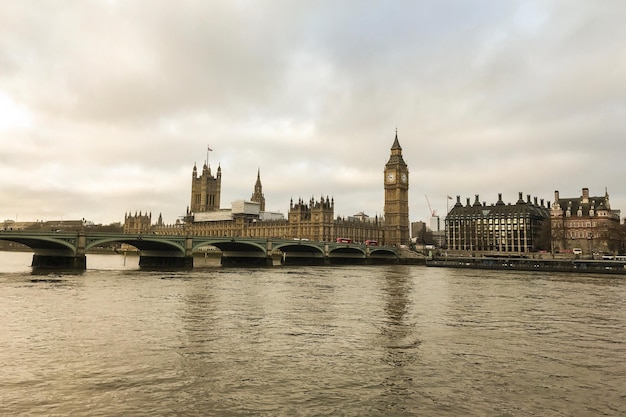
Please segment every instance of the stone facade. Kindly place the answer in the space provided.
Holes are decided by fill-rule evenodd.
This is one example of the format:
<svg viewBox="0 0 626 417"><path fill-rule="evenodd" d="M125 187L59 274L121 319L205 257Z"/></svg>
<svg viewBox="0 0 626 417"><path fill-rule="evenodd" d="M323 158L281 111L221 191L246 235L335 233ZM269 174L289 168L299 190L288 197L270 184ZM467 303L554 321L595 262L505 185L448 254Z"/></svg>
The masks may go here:
<svg viewBox="0 0 626 417"><path fill-rule="evenodd" d="M219 210L220 206L221 186L221 167L218 165L217 173L215 177L211 174L211 168L205 163L200 176L198 176L198 170L194 164L192 175L191 200L189 211L194 213L203 212L207 212Z"/></svg>
<svg viewBox="0 0 626 417"><path fill-rule="evenodd" d="M409 171L407 165L403 159L401 146L400 146L396 131L396 135L391 150L390 158L385 166L384 173L385 207L384 205L385 221L385 240L386 244L395 246L408 245L410 241L409 228L409 209L408 205Z"/></svg>
<svg viewBox="0 0 626 417"><path fill-rule="evenodd" d="M205 164L199 177L195 164L192 172L191 203L184 221L171 225L158 224L150 227L151 215L125 216L125 229L130 233L185 234L189 235L297 239L332 242L339 238L347 238L355 242L376 241L380 244L391 245L409 244L408 193L408 168L402 157L402 151L396 134L391 150L391 157L385 167L385 219L377 217L371 218L362 212L348 218L334 217L334 199L327 196L317 199L291 201L287 218L278 219L271 216L264 216L265 203L259 169L251 201L260 206L259 215L238 215L236 211L220 210L219 206L222 170L219 166L217 170L217 175L213 178L210 168ZM199 222L193 219L204 219Z"/></svg>
<svg viewBox="0 0 626 417"><path fill-rule="evenodd" d="M384 222L378 217L371 219L366 217L334 218L334 201L328 197L322 197L319 201L312 198L307 202L300 200L295 203L291 202L287 219L277 220L262 220L258 217L244 216L232 216L227 220L203 221L189 221L161 227L155 226L150 229L152 233L173 235L224 236L295 239L332 242L339 237L351 239L355 242L364 242L368 240L374 240L383 244L385 240Z"/></svg>
<svg viewBox="0 0 626 417"><path fill-rule="evenodd" d="M135 212L134 216L130 213L125 214L124 229L124 233L134 234L149 233L152 229L152 214L148 213L142 214L141 212L137 213Z"/></svg>
<svg viewBox="0 0 626 417"><path fill-rule="evenodd" d="M552 246L553 252L570 252L580 248L584 256L613 253L617 253L620 246L620 211L611 209L608 191L602 196L589 196L589 188L583 188L581 197L561 198L559 191L555 191L554 200L551 211L551 226Z"/></svg>

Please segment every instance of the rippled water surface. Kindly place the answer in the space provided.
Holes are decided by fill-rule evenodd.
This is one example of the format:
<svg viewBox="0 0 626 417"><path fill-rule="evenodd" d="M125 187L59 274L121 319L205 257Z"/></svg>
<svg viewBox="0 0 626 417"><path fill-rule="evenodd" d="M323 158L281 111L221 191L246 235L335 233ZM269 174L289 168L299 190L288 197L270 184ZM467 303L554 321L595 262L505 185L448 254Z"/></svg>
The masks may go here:
<svg viewBox="0 0 626 417"><path fill-rule="evenodd" d="M409 266L314 267L245 269L204 268L188 272L143 272L136 269L136 260L114 256L88 256L88 270L82 273L32 274L29 267L31 254L0 253L0 415L93 416L133 415L224 416L307 416L330 415L361 416L553 416L626 415L626 277L444 269Z"/></svg>

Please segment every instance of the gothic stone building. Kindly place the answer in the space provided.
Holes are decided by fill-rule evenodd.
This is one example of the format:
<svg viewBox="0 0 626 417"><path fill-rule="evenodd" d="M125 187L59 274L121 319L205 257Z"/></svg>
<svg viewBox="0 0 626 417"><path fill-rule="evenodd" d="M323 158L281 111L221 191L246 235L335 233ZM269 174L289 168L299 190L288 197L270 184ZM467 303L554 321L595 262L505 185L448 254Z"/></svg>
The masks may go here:
<svg viewBox="0 0 626 417"><path fill-rule="evenodd" d="M587 256L602 253L618 253L620 242L619 230L620 226L620 211L611 209L608 193L605 189L605 196L589 196L589 188L583 188L581 197L562 198L556 190L551 211L551 226L552 246L553 252L570 252L576 248L582 250L583 254Z"/></svg>
<svg viewBox="0 0 626 417"><path fill-rule="evenodd" d="M164 226L161 214L159 216L157 223L154 225L152 225L152 213L146 213L144 214L135 212L135 214L127 213L125 215L125 219L123 229L124 233L135 234L148 233L152 231L154 227L162 227Z"/></svg>
<svg viewBox="0 0 626 417"><path fill-rule="evenodd" d="M201 174L199 177L196 165L194 165L192 173L191 196L191 200L190 211L195 213L202 212L207 212L219 210L220 206L221 182L221 167L218 165L216 177L211 174L211 168L205 163Z"/></svg>
<svg viewBox="0 0 626 417"><path fill-rule="evenodd" d="M494 204L488 205L479 201L479 197L477 194L473 205L468 197L466 205L462 204L458 195L456 203L445 218L448 250L471 251L490 251L523 253L537 251L536 246L543 224L551 219L548 207L544 207L544 202L538 203L536 198L532 202L529 194L525 202L522 197L522 193L519 193L519 200L514 204L505 204L502 199L502 194L498 194L498 201Z"/></svg>
<svg viewBox="0 0 626 417"><path fill-rule="evenodd" d="M306 239L314 241L333 241L339 238L347 238L357 242L374 240L386 245L403 245L409 243L408 190L408 168L402 157L402 152L396 132L389 160L384 168L385 212L385 219L377 217L371 218L363 214L347 218L334 217L334 199L322 196L319 200L312 198L308 201L300 199L296 202L291 200L287 217L265 212L265 198L263 194L259 169L251 201L233 203L233 209L219 209L222 171L218 166L216 178L211 173L211 169L205 163L200 177L194 164L192 179L191 204L188 208L185 220L174 225L158 225L151 228L151 232L162 234L183 234L209 236L226 236L293 239ZM133 216L127 215L125 221L129 231L147 231L145 224L151 218L142 218L140 223Z"/></svg>

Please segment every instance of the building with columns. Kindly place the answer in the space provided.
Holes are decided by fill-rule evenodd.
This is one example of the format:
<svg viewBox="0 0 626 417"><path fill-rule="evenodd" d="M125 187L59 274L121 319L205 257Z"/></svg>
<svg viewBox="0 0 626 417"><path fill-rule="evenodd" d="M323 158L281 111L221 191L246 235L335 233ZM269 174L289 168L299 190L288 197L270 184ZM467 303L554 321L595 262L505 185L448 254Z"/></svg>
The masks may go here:
<svg viewBox="0 0 626 417"><path fill-rule="evenodd" d="M536 197L531 201L530 195L524 200L520 191L518 201L514 204L506 204L502 199L502 194L498 194L498 201L494 204L481 203L477 194L473 203L467 198L465 206L461 203L460 196L457 196L456 203L445 218L448 250L527 253L538 250L538 243L544 224L548 224L550 217L549 207L545 207L543 199L539 203Z"/></svg>

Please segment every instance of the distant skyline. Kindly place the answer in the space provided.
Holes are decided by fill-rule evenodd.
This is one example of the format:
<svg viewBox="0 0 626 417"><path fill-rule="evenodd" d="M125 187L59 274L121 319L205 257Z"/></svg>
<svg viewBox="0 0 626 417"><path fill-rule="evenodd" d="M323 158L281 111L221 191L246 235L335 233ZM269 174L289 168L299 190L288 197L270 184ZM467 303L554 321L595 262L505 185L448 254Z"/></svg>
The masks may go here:
<svg viewBox="0 0 626 417"><path fill-rule="evenodd" d="M456 202L456 196L494 203L502 192L504 202L517 202L518 192L551 202L557 189L563 197L579 197L584 186L595 196L609 192L612 209L626 210L623 157L626 123L626 51L622 35L626 6L624 1L401 1L257 1L206 2L134 1L44 2L7 0L0 15L0 220L30 221L84 218L97 223L123 222L125 212L150 212L170 224L183 215L190 202L192 165L203 166L209 145L211 169L223 168L221 208L229 208L232 201L251 198L259 168L268 211L287 213L290 199L333 197L336 216L384 214L383 172L396 129L410 173L410 222L429 219L427 199L440 216Z"/></svg>

